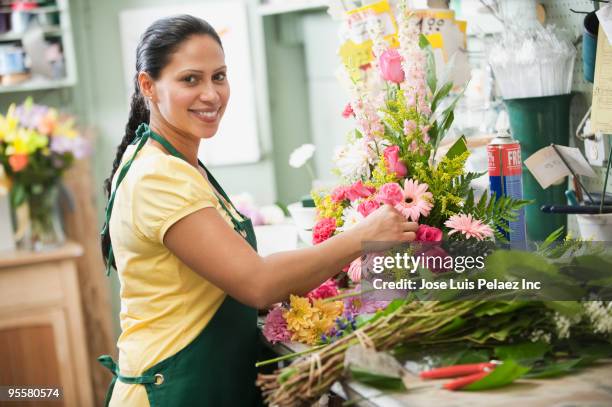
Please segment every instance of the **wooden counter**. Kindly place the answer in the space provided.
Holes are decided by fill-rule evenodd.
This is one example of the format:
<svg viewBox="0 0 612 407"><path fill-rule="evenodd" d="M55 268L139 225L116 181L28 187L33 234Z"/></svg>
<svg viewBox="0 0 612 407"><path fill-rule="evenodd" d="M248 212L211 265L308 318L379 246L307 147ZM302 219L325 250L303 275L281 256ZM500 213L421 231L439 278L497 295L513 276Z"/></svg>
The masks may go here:
<svg viewBox="0 0 612 407"><path fill-rule="evenodd" d="M78 280L75 261L82 253L82 247L75 243L69 242L57 249L41 252L16 251L0 253L0 386L31 386L60 387L63 392L63 401L52 405L77 406L93 406L92 390ZM41 402L0 402L0 406L4 405L12 407L40 405Z"/></svg>

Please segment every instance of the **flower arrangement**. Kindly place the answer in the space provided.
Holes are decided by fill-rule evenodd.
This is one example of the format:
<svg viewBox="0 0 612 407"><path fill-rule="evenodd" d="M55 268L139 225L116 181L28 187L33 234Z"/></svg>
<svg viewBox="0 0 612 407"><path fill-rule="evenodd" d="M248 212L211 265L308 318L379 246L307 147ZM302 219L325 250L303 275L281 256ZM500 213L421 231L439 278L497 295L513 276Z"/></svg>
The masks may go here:
<svg viewBox="0 0 612 407"><path fill-rule="evenodd" d="M414 296L378 304L357 304L366 297L351 296L359 290L362 263L367 261L367 255L354 261L344 269L355 287L346 291L324 289L327 298L310 295L305 298L292 297L290 302L272 311L265 327L266 337L279 341L296 340L316 346L309 351L274 359L259 364L297 357L290 365L268 375L260 375L257 382L270 405L286 406L311 403L328 390L335 381L348 375L358 378L346 357L348 352L358 346L368 347L370 352L393 352L394 356L423 352L445 354L452 360L488 361L495 357L504 361L495 371L495 380L482 379L470 386L474 390L503 386L527 374L531 377L545 377L572 372L584 363L612 354L612 309L607 301L511 301L491 295L474 300L423 301ZM341 114L355 119L358 127L349 134L347 144L337 150L335 155L336 171L344 182L328 193L313 191L318 218L313 230L313 243L317 244L352 227L382 205L392 205L408 219L420 223L416 240L422 242L456 241L469 243L494 240L503 242L507 224L527 202L484 194L477 199L469 183L482 174L466 172L463 167L469 154L464 138L460 137L443 155L438 150L454 119L453 109L461 95L449 96L454 84L437 78L430 45L413 22L405 1L399 1L398 32L399 48L389 48L375 23L368 26L375 58L369 72L348 72L353 98ZM579 264L581 274L612 267L610 257L572 252L570 243L558 251L545 249L563 233L558 230L536 253L496 251L486 259L498 275L517 273L514 278L533 276L573 274ZM344 302L342 316L318 326L319 339L307 328L317 321L315 303ZM366 382L371 385L376 382L405 390L400 377L379 377ZM299 315L298 321L288 321Z"/></svg>
<svg viewBox="0 0 612 407"><path fill-rule="evenodd" d="M318 244L353 227L382 205L391 205L409 220L420 223L416 240L424 242L439 242L443 240L504 240L503 231L507 229L507 222L516 218L516 211L527 202L506 197L483 196L477 201L469 183L483 174L466 172L464 168L469 153L463 136L441 157L437 157L437 148L452 124L454 107L461 95L449 97L454 84L437 80L432 50L427 40L410 21L410 12L403 6L398 19L399 48L392 48L385 41L379 27L369 26L373 44L375 80L363 73L347 72L353 98L341 115L354 118L358 127L349 133L347 144L337 150L335 155L336 171L343 182L328 193L312 191L318 218L312 230L312 244ZM361 278L361 259L356 259L345 270L353 283L358 284ZM302 164L313 149L303 146L294 153L293 160ZM442 102L448 96L451 100L446 106Z"/></svg>
<svg viewBox="0 0 612 407"><path fill-rule="evenodd" d="M90 146L88 141L77 132L74 117L59 113L56 109L46 106L34 104L33 99L29 98L22 104L17 106L12 104L5 115L0 115L0 162L11 183L10 201L15 210L27 203L32 241L35 246L39 243L44 244L46 239L53 238L46 233L58 227L52 224L55 220L52 215L57 199L57 188L63 174L73 163L75 159L81 159L89 153Z"/></svg>

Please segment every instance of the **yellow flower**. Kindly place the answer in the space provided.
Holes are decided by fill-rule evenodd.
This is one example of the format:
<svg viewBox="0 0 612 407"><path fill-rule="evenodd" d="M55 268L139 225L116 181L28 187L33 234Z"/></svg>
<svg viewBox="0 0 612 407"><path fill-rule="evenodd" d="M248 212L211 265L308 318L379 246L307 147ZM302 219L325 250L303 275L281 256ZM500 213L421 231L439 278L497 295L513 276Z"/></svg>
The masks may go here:
<svg viewBox="0 0 612 407"><path fill-rule="evenodd" d="M18 120L14 115L15 105L11 104L5 117L0 114L0 140L7 140L9 141L16 136L15 135L17 128Z"/></svg>
<svg viewBox="0 0 612 407"><path fill-rule="evenodd" d="M308 298L290 295L290 309L283 314L286 321L288 329L292 334L292 340L311 345L315 345L320 341L321 335L325 334L334 326L336 318L341 316L344 309L343 301L325 302L322 300L315 300L312 305Z"/></svg>
<svg viewBox="0 0 612 407"><path fill-rule="evenodd" d="M290 298L290 309L283 314L283 315L287 322L288 329L293 332L298 332L304 329L308 329L312 327L312 319L314 312L308 299L299 296L291 295Z"/></svg>

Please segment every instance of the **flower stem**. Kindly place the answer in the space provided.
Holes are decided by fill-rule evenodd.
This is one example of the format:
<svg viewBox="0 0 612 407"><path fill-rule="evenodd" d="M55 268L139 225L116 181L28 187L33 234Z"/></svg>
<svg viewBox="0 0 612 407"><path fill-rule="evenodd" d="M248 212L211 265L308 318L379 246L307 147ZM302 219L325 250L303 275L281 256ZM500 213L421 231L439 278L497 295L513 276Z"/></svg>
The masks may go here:
<svg viewBox="0 0 612 407"><path fill-rule="evenodd" d="M316 351L326 346L327 345L317 345L319 346L314 346L306 350L300 352L292 353L274 358L262 361L256 363L255 366L258 367L285 360L308 354Z"/></svg>

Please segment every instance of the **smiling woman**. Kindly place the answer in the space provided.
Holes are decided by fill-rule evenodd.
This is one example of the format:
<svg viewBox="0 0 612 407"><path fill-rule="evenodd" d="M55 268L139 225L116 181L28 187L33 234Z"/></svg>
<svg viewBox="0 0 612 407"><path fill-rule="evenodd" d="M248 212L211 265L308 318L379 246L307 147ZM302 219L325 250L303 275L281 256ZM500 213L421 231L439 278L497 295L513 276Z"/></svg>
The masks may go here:
<svg viewBox="0 0 612 407"><path fill-rule="evenodd" d="M107 355L99 359L115 375L106 400L112 406L251 406L261 403L255 385L258 338L256 323L256 309L311 290L329 278L359 254L362 241L414 241L417 224L407 221L392 207L382 207L349 231L311 248L261 257L256 252L255 236L250 220L239 213L216 180L197 158L200 142L215 135L228 102L229 92L224 53L219 37L208 23L192 16L185 15L158 20L146 30L137 48L135 87L128 124L106 187L109 195L102 247L108 270L114 265L121 283L121 334L118 341L119 366Z"/></svg>

